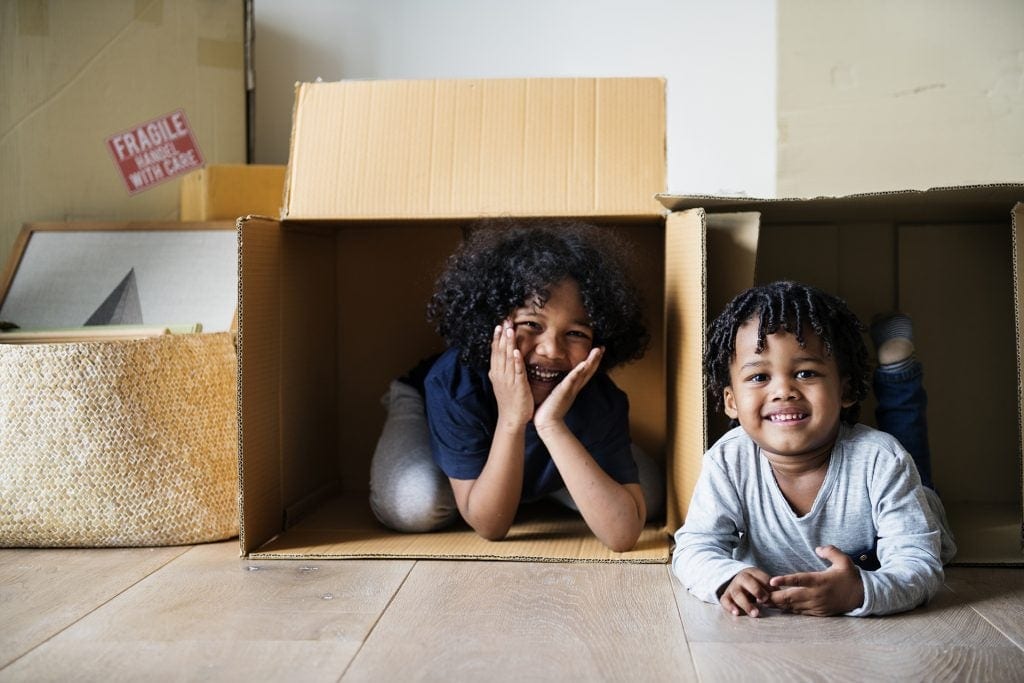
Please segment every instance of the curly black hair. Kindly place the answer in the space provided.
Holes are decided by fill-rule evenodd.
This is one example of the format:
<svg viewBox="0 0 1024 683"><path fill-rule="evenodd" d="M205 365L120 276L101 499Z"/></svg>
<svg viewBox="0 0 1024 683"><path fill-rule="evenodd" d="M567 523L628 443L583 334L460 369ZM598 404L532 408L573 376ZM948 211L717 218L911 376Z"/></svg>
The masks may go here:
<svg viewBox="0 0 1024 683"><path fill-rule="evenodd" d="M543 305L550 296L549 288L567 278L575 279L594 333L594 345L606 347L600 368L606 370L642 357L651 341L644 323L640 293L629 278L625 257L630 252L625 243L607 230L576 220L503 218L482 220L474 224L461 244L448 259L428 305L427 316L448 345L459 349L461 362L485 370L489 364L493 328L528 300Z"/></svg>
<svg viewBox="0 0 1024 683"><path fill-rule="evenodd" d="M853 405L843 409L840 416L845 423L856 423L860 412L860 402L868 395L869 357L862 335L864 326L842 299L805 284L789 281L780 281L753 287L735 297L709 327L703 361L706 387L713 400L721 410L724 390L730 383L730 364L736 352L735 341L739 327L756 316L758 320L757 353L764 350L767 336L781 329L794 334L801 347L805 346L804 329L809 328L822 339L826 352L834 356L841 375L848 379L848 399L854 399Z"/></svg>

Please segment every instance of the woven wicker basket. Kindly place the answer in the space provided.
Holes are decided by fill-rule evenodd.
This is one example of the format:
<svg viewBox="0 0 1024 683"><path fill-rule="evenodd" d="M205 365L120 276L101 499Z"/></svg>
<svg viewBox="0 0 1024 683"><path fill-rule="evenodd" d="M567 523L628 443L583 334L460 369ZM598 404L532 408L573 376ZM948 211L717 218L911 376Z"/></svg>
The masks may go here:
<svg viewBox="0 0 1024 683"><path fill-rule="evenodd" d="M73 547L174 545L221 540L238 534L237 482L236 357L232 333L172 335L140 340L57 344L0 345L0 547Z"/></svg>

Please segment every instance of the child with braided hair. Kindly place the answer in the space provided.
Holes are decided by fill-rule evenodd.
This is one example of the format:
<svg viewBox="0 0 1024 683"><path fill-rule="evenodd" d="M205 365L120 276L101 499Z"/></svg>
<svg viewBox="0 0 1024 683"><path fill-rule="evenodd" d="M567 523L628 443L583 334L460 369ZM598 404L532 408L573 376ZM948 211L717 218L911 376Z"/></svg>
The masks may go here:
<svg viewBox="0 0 1024 683"><path fill-rule="evenodd" d="M862 336L863 326L842 300L809 286L785 281L751 288L737 296L710 326L704 364L709 392L736 425L707 451L684 525L676 532L672 571L693 594L736 615L760 616L766 606L811 615L877 615L909 610L928 600L941 587L944 565L956 552L941 503L931 486L920 364L914 359L910 319L897 314L880 320L872 327L879 363L874 375L879 430L856 423L861 402L868 394L869 360ZM923 486L920 471L929 477Z"/></svg>

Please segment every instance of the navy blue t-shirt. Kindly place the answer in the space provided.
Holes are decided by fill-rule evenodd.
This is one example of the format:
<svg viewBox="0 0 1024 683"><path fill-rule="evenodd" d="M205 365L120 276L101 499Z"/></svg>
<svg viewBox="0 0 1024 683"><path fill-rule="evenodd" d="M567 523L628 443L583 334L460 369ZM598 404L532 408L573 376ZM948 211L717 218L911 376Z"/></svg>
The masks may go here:
<svg viewBox="0 0 1024 683"><path fill-rule="evenodd" d="M459 361L457 349L449 349L436 359L425 378L423 389L434 460L449 478L471 480L479 477L487 460L497 422L498 410L492 387L486 372L469 367ZM631 453L628 418L628 398L604 372L597 372L582 389L565 417L565 423L606 473L619 483L638 483L638 470ZM524 474L522 501L533 500L564 487L562 479L532 422L526 426Z"/></svg>

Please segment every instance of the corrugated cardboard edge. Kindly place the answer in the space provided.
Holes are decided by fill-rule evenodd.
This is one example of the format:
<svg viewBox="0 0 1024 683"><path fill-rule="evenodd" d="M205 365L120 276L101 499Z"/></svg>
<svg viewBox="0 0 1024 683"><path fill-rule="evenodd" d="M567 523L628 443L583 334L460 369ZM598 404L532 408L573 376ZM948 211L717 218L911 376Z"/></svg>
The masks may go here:
<svg viewBox="0 0 1024 683"><path fill-rule="evenodd" d="M310 559L333 560L370 559L395 560L447 560L508 561L574 564L667 564L669 560L668 555L663 559L657 558L585 558L568 556L564 557L533 555L448 554L444 553L402 555L398 554L342 554L320 553L262 553L257 551L250 553L247 557L252 560L297 560Z"/></svg>
<svg viewBox="0 0 1024 683"><path fill-rule="evenodd" d="M293 99L292 120L293 124L290 131L289 142L289 153L288 162L286 166L282 199L282 205L280 213L280 220L285 221L288 217L288 208L291 204L291 198L294 174L293 161L295 154L296 139L297 135L296 130L299 124L298 113L303 90L303 82L295 82L293 88L294 94Z"/></svg>
<svg viewBox="0 0 1024 683"><path fill-rule="evenodd" d="M1017 409L1019 440L1018 444L1019 486L1024 496L1024 366L1024 340L1022 336L1021 315L1024 298L1020 268L1024 260L1024 242L1018 233L1022 223L1021 219L1024 215L1024 202L1017 202L1011 211L1012 265L1014 292L1014 322L1016 339L1018 402ZM1020 540L1022 549L1024 549L1024 516L1022 516L1020 530Z"/></svg>
<svg viewBox="0 0 1024 683"><path fill-rule="evenodd" d="M667 478L669 507L666 511L666 531L673 533L685 519L688 503L699 474L708 438L708 402L703 383L702 362L707 314L706 292L707 286L707 227L705 210L698 208L672 214L668 217L665 230L665 316L666 358L669 393L667 436Z"/></svg>
<svg viewBox="0 0 1024 683"><path fill-rule="evenodd" d="M260 470L254 469L250 478L247 456L251 444L255 450L258 445L252 441L261 437L254 424L272 433L268 436L264 435L262 441L278 447L280 432L276 403L271 411L270 419L250 420L246 418L248 411L254 409L252 400L243 402L243 396L250 387L250 381L253 371L244 361L243 349L249 337L259 338L253 325L274 330L276 322L255 320L245 308L246 290L254 288L253 278L243 278L243 269L249 265L249 260L257 258L258 246L253 243L260 240L253 232L244 230L248 223L263 222L276 225L276 219L260 216L246 216L235 221L238 246L238 280L237 311L238 333L236 343L238 358L237 404L238 442L238 474L239 540L242 557L248 552L251 535L271 537L282 529L280 493L280 486L269 486L258 474ZM261 498L274 497L276 487L277 504L245 505L246 495L252 495ZM280 345L277 336L264 334L261 343L275 344L276 353L269 354L279 364ZM274 366L270 371L275 383L280 371ZM253 515L256 509L270 512L258 518ZM273 243L278 238L279 230L275 230L268 240ZM266 291L276 292L276 284Z"/></svg>
<svg viewBox="0 0 1024 683"><path fill-rule="evenodd" d="M655 198L669 211L678 211L694 208L712 209L716 211L751 211L776 206L795 205L811 207L815 210L823 204L842 203L868 203L880 200L892 200L901 201L938 195L954 195L993 192L1002 197L1007 197L1024 192L1024 183L1007 182L972 185L943 186L926 189L912 189L894 190L836 196L794 197L767 198L763 197L725 196L698 194L693 195L669 193L658 193Z"/></svg>

